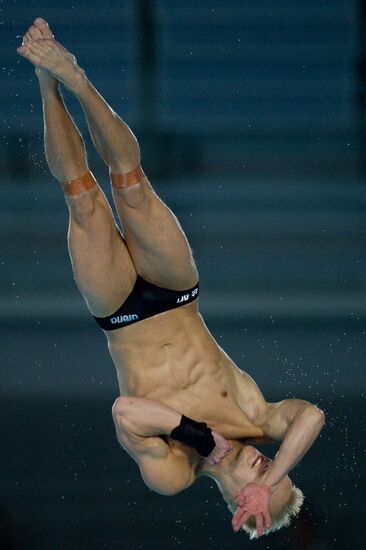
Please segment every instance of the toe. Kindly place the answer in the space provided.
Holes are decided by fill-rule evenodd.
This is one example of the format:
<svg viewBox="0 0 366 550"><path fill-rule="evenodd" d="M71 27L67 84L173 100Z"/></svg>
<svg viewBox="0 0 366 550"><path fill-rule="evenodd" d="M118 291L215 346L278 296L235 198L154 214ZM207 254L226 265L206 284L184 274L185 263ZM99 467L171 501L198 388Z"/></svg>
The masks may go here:
<svg viewBox="0 0 366 550"><path fill-rule="evenodd" d="M32 40L36 40L42 38L42 35L38 28L33 25L29 28L27 35L28 33Z"/></svg>
<svg viewBox="0 0 366 550"><path fill-rule="evenodd" d="M39 27L44 27L44 26L48 27L48 24L46 20L40 17L38 17L34 20L34 24Z"/></svg>
<svg viewBox="0 0 366 550"><path fill-rule="evenodd" d="M42 45L43 40L39 40L41 41L33 41L27 44L29 51L34 54L39 56L45 53L45 49L43 43Z"/></svg>
<svg viewBox="0 0 366 550"><path fill-rule="evenodd" d="M40 58L36 55L31 52L29 47L25 46L20 46L22 47L17 48L17 52L21 55L27 59L36 66L40 64Z"/></svg>
<svg viewBox="0 0 366 550"><path fill-rule="evenodd" d="M34 24L39 30L42 34L44 38L53 38L53 35L46 20L42 18L39 17L35 19Z"/></svg>

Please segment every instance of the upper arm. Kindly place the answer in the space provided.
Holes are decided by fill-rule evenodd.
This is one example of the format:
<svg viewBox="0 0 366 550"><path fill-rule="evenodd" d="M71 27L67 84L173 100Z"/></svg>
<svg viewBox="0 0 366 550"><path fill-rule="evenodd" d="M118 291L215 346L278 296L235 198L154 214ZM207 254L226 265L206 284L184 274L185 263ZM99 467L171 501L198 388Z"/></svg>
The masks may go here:
<svg viewBox="0 0 366 550"><path fill-rule="evenodd" d="M324 414L316 406L304 400L292 399L288 399L277 403L269 403L267 409L264 421L261 427L266 435L275 440L281 441L284 437L290 425L297 416L305 411L305 410L312 411L319 415Z"/></svg>
<svg viewBox="0 0 366 550"><path fill-rule="evenodd" d="M146 455L158 459L165 459L168 455L170 451L169 445L165 442L163 438L158 436L154 436L144 437L122 428L116 425L117 438L121 445L132 458L138 463L140 463L141 458Z"/></svg>
<svg viewBox="0 0 366 550"><path fill-rule="evenodd" d="M146 413L146 407L141 409L141 404L144 400L136 398L125 398L119 397L112 408L112 414L116 429L117 436L120 443L126 451L138 464L145 483L152 489L163 494L174 494L182 490L191 484L195 478L194 470L189 453L185 452L178 446L171 447L163 436L156 435L159 431L157 427L161 424L160 412L162 405L150 400L145 400L149 406L149 414ZM141 415L144 420L141 425Z"/></svg>

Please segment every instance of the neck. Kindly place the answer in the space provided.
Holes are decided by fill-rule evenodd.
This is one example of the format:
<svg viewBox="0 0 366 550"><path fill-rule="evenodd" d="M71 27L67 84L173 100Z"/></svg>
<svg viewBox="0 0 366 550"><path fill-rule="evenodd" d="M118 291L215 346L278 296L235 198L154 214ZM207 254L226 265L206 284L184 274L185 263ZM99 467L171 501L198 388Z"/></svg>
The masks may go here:
<svg viewBox="0 0 366 550"><path fill-rule="evenodd" d="M236 466L237 464L237 458L244 445L236 440L232 440L230 441L233 446L233 450L218 464L214 465L210 464L205 460L201 463L196 475L205 475L215 480L221 491L223 496L226 501L233 501L236 496L243 487L243 481L238 474Z"/></svg>

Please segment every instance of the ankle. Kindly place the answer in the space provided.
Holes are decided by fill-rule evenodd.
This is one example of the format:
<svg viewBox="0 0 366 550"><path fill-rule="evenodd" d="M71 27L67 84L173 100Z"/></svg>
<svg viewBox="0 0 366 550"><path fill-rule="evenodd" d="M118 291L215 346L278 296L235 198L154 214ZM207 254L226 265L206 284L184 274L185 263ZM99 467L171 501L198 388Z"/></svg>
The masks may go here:
<svg viewBox="0 0 366 550"><path fill-rule="evenodd" d="M86 75L85 70L76 65L75 70L75 74L73 79L72 86L67 86L70 90L76 97L80 99L84 93L89 89L90 83Z"/></svg>
<svg viewBox="0 0 366 550"><path fill-rule="evenodd" d="M60 84L56 79L52 78L47 78L45 79L38 77L39 82L40 90L42 97L47 97L52 96L60 98L61 96Z"/></svg>

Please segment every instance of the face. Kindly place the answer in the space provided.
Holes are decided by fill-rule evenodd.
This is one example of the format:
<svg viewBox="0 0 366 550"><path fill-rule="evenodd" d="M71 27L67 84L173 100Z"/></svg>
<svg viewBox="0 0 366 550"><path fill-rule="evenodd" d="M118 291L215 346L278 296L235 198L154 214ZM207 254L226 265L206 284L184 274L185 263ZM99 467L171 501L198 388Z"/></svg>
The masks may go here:
<svg viewBox="0 0 366 550"><path fill-rule="evenodd" d="M244 445L237 456L235 462L234 471L236 480L242 484L241 489L250 482L261 483L264 475L266 471L272 462L273 461L264 455L254 447L250 445ZM292 488L292 484L289 477L285 476L274 493L271 498L270 512L276 514L285 504L289 500Z"/></svg>
<svg viewBox="0 0 366 550"><path fill-rule="evenodd" d="M260 482L262 477L272 461L251 445L244 445L238 454L235 460L235 475L239 478L246 484L252 482Z"/></svg>

